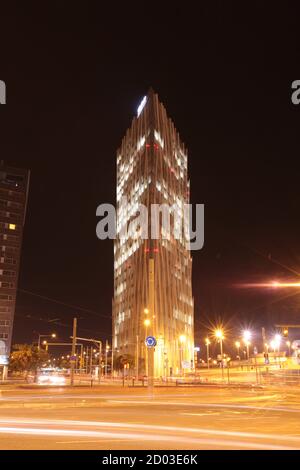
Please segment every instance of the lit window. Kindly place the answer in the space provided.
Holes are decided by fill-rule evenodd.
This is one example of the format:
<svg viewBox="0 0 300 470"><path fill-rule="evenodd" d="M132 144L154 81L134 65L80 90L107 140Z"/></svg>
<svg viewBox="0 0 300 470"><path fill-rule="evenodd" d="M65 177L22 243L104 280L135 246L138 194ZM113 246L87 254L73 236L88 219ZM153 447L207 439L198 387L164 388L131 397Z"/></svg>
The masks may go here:
<svg viewBox="0 0 300 470"><path fill-rule="evenodd" d="M9 229L11 230L15 230L16 229L16 225L14 224L9 224Z"/></svg>

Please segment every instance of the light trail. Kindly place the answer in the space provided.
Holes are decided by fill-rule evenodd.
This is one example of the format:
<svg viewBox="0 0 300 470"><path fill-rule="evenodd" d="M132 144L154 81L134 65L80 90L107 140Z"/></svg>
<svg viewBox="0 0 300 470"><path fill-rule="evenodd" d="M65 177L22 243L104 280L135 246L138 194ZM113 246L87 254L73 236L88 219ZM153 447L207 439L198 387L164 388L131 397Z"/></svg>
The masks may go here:
<svg viewBox="0 0 300 470"><path fill-rule="evenodd" d="M286 446L255 442L204 438L185 437L187 432L191 432L189 428L170 428L173 430L180 429L185 432L185 436L181 435L149 434L122 432L93 431L37 428L11 427L7 427L1 426L0 433L4 434L23 435L30 435L39 437L43 436L54 437L60 436L80 437L84 439L80 442L85 443L84 437L92 438L107 439L110 443L112 439L142 441L170 442L174 443L199 446L212 447L248 448L255 449L278 450L291 450L295 448L292 445ZM252 436L255 439L263 437L272 441L277 438L288 441L294 441L289 436L259 435L259 434L218 431L212 430L200 430L192 429L200 434L206 434L215 436L220 435L228 437L238 437L243 438ZM113 423L123 425L123 423ZM162 427L158 426L156 428L160 429ZM62 443L66 444L66 440ZM298 444L300 439L297 439Z"/></svg>
<svg viewBox="0 0 300 470"><path fill-rule="evenodd" d="M80 427L85 426L111 429L115 428L124 430L128 429L159 432L164 432L166 431L174 433L206 434L207 435L259 439L265 439L281 441L288 440L300 444L300 436L294 436L278 434L254 433L249 432L231 431L191 427L182 427L159 425L152 425L122 422L90 421L68 420L31 419L23 418L19 419L15 418L1 418L0 423L10 425L20 424L49 426L50 425L60 426L64 427L69 426L75 426ZM23 430L37 434L42 431L43 434L55 434L56 431L60 435L79 435L89 437L96 437L95 433L99 434L103 437L112 435L120 437L118 433L105 431L96 431L76 429L54 429L38 428L10 427L0 426L0 432L7 430ZM147 437L156 438L157 434L140 434L134 434L134 439ZM157 441L163 436L159 435ZM177 438L182 439L181 434ZM172 434L172 439L176 436Z"/></svg>
<svg viewBox="0 0 300 470"><path fill-rule="evenodd" d="M300 288L300 282L287 282L273 281L269 281L271 282L255 283L243 283L235 284L236 287L247 288L274 288L272 289L281 288Z"/></svg>

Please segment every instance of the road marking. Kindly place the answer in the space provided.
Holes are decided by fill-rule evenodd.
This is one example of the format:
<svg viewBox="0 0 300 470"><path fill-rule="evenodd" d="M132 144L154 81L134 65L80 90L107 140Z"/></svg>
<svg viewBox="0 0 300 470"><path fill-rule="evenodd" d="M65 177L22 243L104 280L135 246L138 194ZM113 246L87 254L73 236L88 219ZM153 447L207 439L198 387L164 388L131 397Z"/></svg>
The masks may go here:
<svg viewBox="0 0 300 470"><path fill-rule="evenodd" d="M105 439L89 440L82 439L80 440L60 441L56 441L56 444L67 444L88 443L92 443L107 442L109 439L110 443L111 441L116 442L129 442L132 440L130 439L115 439L111 437Z"/></svg>
<svg viewBox="0 0 300 470"><path fill-rule="evenodd" d="M201 416L201 417L203 416L208 417L214 415L220 415L220 413L216 412L217 413L212 412L202 413L193 413L183 412L178 414L181 414L179 415L195 416Z"/></svg>

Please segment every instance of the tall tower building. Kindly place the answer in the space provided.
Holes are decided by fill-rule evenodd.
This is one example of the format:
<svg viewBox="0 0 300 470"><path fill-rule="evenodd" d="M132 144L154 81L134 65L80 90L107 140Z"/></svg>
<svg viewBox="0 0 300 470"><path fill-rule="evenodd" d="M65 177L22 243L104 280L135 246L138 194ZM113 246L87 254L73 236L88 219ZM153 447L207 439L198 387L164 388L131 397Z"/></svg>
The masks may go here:
<svg viewBox="0 0 300 470"><path fill-rule="evenodd" d="M117 236L114 246L114 288L113 311L113 346L115 355L130 355L134 360L135 366L139 373L147 372L147 350L144 339L150 334L156 338L157 343L154 353L154 376L165 377L182 372L183 368L193 368L194 342L194 311L191 282L192 270L192 262L188 243L183 236L175 237L171 229L169 238L165 235L161 216L159 224L159 237L155 239L151 238L151 208L153 204L173 206L178 213L182 213L184 205L189 203L189 186L187 162L187 151L165 109L154 92L150 90L148 94L142 101L117 153ZM137 234L134 238L121 237L119 232L136 218L139 203L145 205L148 210L147 222L149 230L149 239L142 238L139 233L140 227L136 226ZM174 227L175 213L171 212L170 221Z"/></svg>
<svg viewBox="0 0 300 470"><path fill-rule="evenodd" d="M17 289L23 230L26 211L29 181L29 171L10 167L0 162L0 374L1 369L6 373L10 351Z"/></svg>

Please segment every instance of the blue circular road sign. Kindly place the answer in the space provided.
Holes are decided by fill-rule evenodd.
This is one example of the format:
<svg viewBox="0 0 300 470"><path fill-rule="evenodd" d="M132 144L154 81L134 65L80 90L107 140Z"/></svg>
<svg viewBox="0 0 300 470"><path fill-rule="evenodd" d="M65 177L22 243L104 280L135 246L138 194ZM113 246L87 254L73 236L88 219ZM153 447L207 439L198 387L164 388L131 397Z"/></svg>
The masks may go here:
<svg viewBox="0 0 300 470"><path fill-rule="evenodd" d="M155 347L157 343L156 338L152 336L148 336L145 341L145 343L148 348Z"/></svg>

